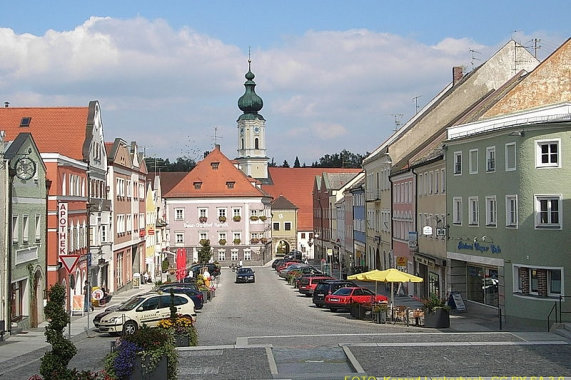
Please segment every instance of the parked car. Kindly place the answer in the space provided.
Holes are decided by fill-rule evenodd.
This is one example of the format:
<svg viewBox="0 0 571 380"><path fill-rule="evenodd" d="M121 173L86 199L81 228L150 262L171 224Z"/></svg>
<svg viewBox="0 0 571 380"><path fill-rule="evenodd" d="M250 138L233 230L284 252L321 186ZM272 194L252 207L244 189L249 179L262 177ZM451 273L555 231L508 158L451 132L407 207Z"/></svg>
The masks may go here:
<svg viewBox="0 0 571 380"><path fill-rule="evenodd" d="M289 271L287 276L286 277L287 280L291 279L293 276L293 280L292 284L294 288L298 288L299 282L299 281L303 275L308 274L314 274L323 275L323 273L318 269L312 266L306 266L308 267L303 267L299 268Z"/></svg>
<svg viewBox="0 0 571 380"><path fill-rule="evenodd" d="M281 264L276 267L276 271L279 273L284 269L294 264L298 264L302 262L298 260L293 260L291 261L285 261Z"/></svg>
<svg viewBox="0 0 571 380"><path fill-rule="evenodd" d="M308 267L309 266L308 264L300 263L294 263L282 269L279 273L279 277L284 278L288 275L289 272L295 270L300 269L304 267Z"/></svg>
<svg viewBox="0 0 571 380"><path fill-rule="evenodd" d="M109 314L114 311L115 311L120 308L123 304L130 301L130 299L126 301L125 302L110 306L105 309L101 312L96 315L93 319L93 321L95 328L99 328L100 321L104 316Z"/></svg>
<svg viewBox="0 0 571 380"><path fill-rule="evenodd" d="M291 251L284 257L285 259L302 260L303 256L303 253L300 251L295 250Z"/></svg>
<svg viewBox="0 0 571 380"><path fill-rule="evenodd" d="M202 268L206 267L211 276L215 277L219 275L220 275L220 267L218 264L212 263L208 263L206 264L195 264L193 265L188 269L193 271L193 277L196 278L201 272Z"/></svg>
<svg viewBox="0 0 571 380"><path fill-rule="evenodd" d="M200 291L196 288L189 286L183 286L189 284L184 283L183 285L177 283L171 284L163 285L159 287L160 291L165 293L170 294L171 290L176 294L185 294L191 298L194 303L195 310L199 310L203 308L204 300L202 291Z"/></svg>
<svg viewBox="0 0 571 380"><path fill-rule="evenodd" d="M322 273L321 275L307 276L302 276L299 281L298 289L301 294L305 294L307 297L312 296L315 289L319 282L327 280L332 280L335 278L328 276L324 276Z"/></svg>
<svg viewBox="0 0 571 380"><path fill-rule="evenodd" d="M351 281L345 280L326 280L318 283L314 291L313 296L313 303L318 307L323 307L325 304L325 297L330 294L334 293L338 289L344 287L357 287L357 284Z"/></svg>
<svg viewBox="0 0 571 380"><path fill-rule="evenodd" d="M358 303L362 304L369 303L379 303L388 301L387 297L383 295L379 295L366 288L360 287L344 287L337 289L333 294L326 295L325 300L325 306L329 308L333 312L334 312L340 309L349 309L352 303Z"/></svg>
<svg viewBox="0 0 571 380"><path fill-rule="evenodd" d="M284 258L279 258L275 259L272 263L272 267L275 271L276 270L278 265L280 265L284 262Z"/></svg>
<svg viewBox="0 0 571 380"><path fill-rule="evenodd" d="M169 282L158 286L155 290L157 291L161 291L165 288L172 287L172 286L183 287L189 288L194 290L199 291L198 286L195 282Z"/></svg>
<svg viewBox="0 0 571 380"><path fill-rule="evenodd" d="M236 278L235 283L242 282L250 282L254 283L255 281L255 272L250 268L246 267L242 267L237 270L236 274Z"/></svg>
<svg viewBox="0 0 571 380"><path fill-rule="evenodd" d="M156 327L159 321L170 317L171 295L160 292L152 292L133 297L116 310L102 317L99 324L99 331L114 334L122 333L125 334L132 334L144 324L150 327ZM177 308L176 313L190 319L194 322L196 319L196 314L193 301L186 294L174 294L174 306Z"/></svg>

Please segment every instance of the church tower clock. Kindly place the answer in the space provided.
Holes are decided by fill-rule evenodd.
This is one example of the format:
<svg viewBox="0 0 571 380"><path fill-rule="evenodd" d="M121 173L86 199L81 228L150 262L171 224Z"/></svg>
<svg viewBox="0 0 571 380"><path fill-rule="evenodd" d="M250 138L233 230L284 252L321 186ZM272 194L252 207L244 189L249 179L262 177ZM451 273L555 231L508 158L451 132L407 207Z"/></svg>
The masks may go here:
<svg viewBox="0 0 571 380"><path fill-rule="evenodd" d="M266 154L265 125L265 120L263 116L258 113L263 107L263 101L255 92L255 88L256 84L253 80L255 76L251 71L251 60L248 60L248 71L245 76L246 80L245 85L245 93L238 99L238 107L244 113L237 119L238 135L238 155L237 159L240 169L247 175L257 179L263 180L268 178L268 158Z"/></svg>

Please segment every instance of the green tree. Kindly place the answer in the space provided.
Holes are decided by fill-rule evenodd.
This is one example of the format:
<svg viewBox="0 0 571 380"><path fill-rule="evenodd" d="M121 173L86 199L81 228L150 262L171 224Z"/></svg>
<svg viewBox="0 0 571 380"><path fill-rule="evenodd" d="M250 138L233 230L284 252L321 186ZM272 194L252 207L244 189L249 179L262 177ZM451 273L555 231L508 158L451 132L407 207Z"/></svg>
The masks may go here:
<svg viewBox="0 0 571 380"><path fill-rule="evenodd" d="M206 238L203 243L201 240L202 247L200 248L198 252L198 256L199 262L204 264L209 262L209 261L211 257L211 250L210 241Z"/></svg>
<svg viewBox="0 0 571 380"><path fill-rule="evenodd" d="M363 159L369 154L367 153L364 155L352 153L346 150L344 150L339 153L336 153L331 155L327 154L319 159L319 161L313 163L311 167L320 168L361 168Z"/></svg>
<svg viewBox="0 0 571 380"><path fill-rule="evenodd" d="M299 168L301 167L300 162L298 157L296 156L295 160L294 165L293 167L295 168Z"/></svg>
<svg viewBox="0 0 571 380"><path fill-rule="evenodd" d="M283 164L282 165L283 168L288 168L290 167L287 161L288 160L284 160Z"/></svg>
<svg viewBox="0 0 571 380"><path fill-rule="evenodd" d="M66 298L65 294L66 290L61 284L57 283L48 290L48 301L44 309L45 316L49 323L46 329L45 334L47 338L47 342L51 344L52 349L44 354L41 359L40 372L44 379L64 379L71 378L71 371L66 367L70 361L77 352L75 345L69 340L64 337L63 332L70 321L69 317L64 307Z"/></svg>

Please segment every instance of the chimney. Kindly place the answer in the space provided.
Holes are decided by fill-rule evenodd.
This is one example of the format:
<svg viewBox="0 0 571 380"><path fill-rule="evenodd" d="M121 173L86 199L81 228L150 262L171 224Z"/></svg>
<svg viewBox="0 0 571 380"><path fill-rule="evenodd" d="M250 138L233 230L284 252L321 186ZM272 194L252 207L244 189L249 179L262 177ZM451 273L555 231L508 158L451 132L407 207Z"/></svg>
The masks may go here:
<svg viewBox="0 0 571 380"><path fill-rule="evenodd" d="M459 66L455 66L454 68L453 66L453 85L456 85L463 77L463 67Z"/></svg>

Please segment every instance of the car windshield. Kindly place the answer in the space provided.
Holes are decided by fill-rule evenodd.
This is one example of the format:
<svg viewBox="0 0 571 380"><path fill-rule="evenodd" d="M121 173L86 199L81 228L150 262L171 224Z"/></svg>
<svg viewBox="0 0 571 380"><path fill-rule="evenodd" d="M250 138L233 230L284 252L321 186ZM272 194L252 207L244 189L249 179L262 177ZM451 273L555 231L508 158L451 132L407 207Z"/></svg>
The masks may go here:
<svg viewBox="0 0 571 380"><path fill-rule="evenodd" d="M251 274L253 272L252 269L248 268L242 268L238 270L238 274Z"/></svg>
<svg viewBox="0 0 571 380"><path fill-rule="evenodd" d="M126 311L131 310L141 303L141 301L145 298L138 296L136 296L127 301L118 308L119 311Z"/></svg>
<svg viewBox="0 0 571 380"><path fill-rule="evenodd" d="M352 291L352 289L350 288L341 288L339 289L332 294L334 295L351 295Z"/></svg>

